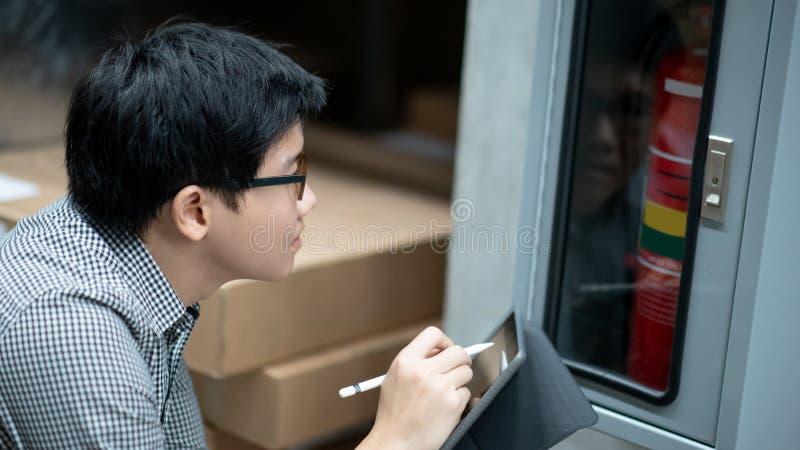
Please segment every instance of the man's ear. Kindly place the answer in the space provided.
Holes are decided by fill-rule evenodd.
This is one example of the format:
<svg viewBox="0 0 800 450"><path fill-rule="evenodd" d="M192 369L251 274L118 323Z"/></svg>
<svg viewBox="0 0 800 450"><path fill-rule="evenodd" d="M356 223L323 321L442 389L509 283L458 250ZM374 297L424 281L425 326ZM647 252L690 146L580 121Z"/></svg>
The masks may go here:
<svg viewBox="0 0 800 450"><path fill-rule="evenodd" d="M208 232L210 224L210 216L211 200L209 192L202 188L196 185L189 185L180 190L173 198L170 208L170 214L174 224L178 232L190 240L194 241L198 241L204 238Z"/></svg>

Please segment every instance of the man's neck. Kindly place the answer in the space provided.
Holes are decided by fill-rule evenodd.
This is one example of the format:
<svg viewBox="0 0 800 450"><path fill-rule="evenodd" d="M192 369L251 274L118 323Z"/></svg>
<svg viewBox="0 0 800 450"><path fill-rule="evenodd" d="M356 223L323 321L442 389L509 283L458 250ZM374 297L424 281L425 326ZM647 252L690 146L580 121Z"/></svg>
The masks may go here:
<svg viewBox="0 0 800 450"><path fill-rule="evenodd" d="M153 226L142 238L144 244L184 305L187 306L210 297L226 280L215 270L207 257L199 250L199 246L191 245L187 242L176 238Z"/></svg>

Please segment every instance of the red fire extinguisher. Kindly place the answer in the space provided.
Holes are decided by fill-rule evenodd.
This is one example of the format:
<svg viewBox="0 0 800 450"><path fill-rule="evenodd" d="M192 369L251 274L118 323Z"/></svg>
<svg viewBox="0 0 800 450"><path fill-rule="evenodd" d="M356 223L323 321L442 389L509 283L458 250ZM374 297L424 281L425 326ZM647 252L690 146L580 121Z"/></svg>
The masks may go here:
<svg viewBox="0 0 800 450"><path fill-rule="evenodd" d="M669 379L678 302L694 144L698 125L706 61L706 49L678 49L667 53L659 62L655 80L654 112L649 143L647 186L636 261L636 273L627 364L627 374L631 379L656 390L666 390Z"/></svg>

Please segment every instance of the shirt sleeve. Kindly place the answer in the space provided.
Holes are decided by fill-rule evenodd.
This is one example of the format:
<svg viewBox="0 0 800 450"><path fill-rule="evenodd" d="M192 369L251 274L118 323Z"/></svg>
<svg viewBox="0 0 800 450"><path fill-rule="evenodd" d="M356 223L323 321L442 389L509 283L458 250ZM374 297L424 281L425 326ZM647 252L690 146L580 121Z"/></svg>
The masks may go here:
<svg viewBox="0 0 800 450"><path fill-rule="evenodd" d="M0 339L0 399L12 421L3 425L6 437L23 447L38 448L103 448L150 449L165 448L165 438L160 422L159 403L150 373L128 328L122 318L108 308L88 299L63 296L57 298L37 301L29 306Z"/></svg>

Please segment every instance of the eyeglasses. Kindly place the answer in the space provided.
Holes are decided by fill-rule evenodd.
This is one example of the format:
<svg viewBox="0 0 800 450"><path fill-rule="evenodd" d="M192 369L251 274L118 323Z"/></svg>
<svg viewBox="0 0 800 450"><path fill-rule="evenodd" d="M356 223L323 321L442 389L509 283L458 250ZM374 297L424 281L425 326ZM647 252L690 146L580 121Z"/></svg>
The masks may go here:
<svg viewBox="0 0 800 450"><path fill-rule="evenodd" d="M216 184L219 186L225 188L239 189L243 187L251 188L273 186L289 184L295 184L297 201L301 201L305 190L306 179L307 175L307 162L305 154L301 153L298 157L298 168L295 174L283 176L279 176L255 178L244 183L232 180Z"/></svg>

